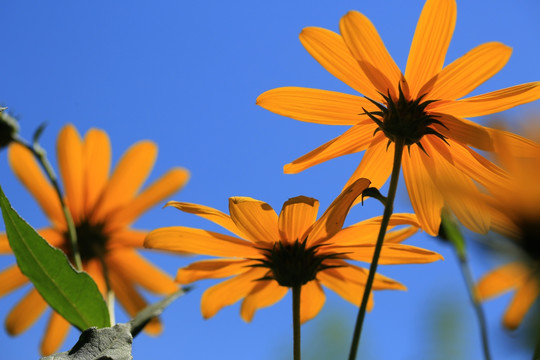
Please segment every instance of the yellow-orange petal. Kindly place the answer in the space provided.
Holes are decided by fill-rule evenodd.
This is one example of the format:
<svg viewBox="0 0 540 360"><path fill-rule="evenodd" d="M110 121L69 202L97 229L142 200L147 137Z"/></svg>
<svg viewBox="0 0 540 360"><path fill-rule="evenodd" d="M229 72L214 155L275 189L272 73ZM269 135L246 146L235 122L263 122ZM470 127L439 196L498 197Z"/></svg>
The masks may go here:
<svg viewBox="0 0 540 360"><path fill-rule="evenodd" d="M84 174L84 209L86 214L90 213L106 185L108 180L111 163L111 146L109 138L105 131L97 129L90 129L86 134L84 139L83 148Z"/></svg>
<svg viewBox="0 0 540 360"><path fill-rule="evenodd" d="M536 275L532 275L522 286L519 287L506 311L503 318L503 322L504 326L512 330L516 329L521 323L525 315L533 305L540 293L540 287Z"/></svg>
<svg viewBox="0 0 540 360"><path fill-rule="evenodd" d="M278 219L279 230L281 235L281 239L291 244L297 241L301 242L304 240L303 236L307 230L316 220L319 204L318 200L304 196L299 196L287 200L284 204Z"/></svg>
<svg viewBox="0 0 540 360"><path fill-rule="evenodd" d="M406 151L403 155L403 162L402 162L404 177L411 203L420 223L425 231L432 236L437 236L439 230L441 210L444 204L443 198L427 171L427 166L433 169L434 165L433 159L429 157L418 149L418 146L414 145L410 147L410 156ZM431 148L425 149L430 153ZM428 142L422 142L423 144Z"/></svg>
<svg viewBox="0 0 540 360"><path fill-rule="evenodd" d="M307 283L301 287L300 299L300 321L302 324L309 320L313 319L321 310L325 302L326 297L322 288L318 281L314 280Z"/></svg>
<svg viewBox="0 0 540 360"><path fill-rule="evenodd" d="M100 292L104 297L106 296L107 288L103 273L103 268L100 260L96 259L92 259L85 264L84 269L92 278L96 284Z"/></svg>
<svg viewBox="0 0 540 360"><path fill-rule="evenodd" d="M282 87L267 91L257 97L256 104L274 113L301 121L321 124L334 125L354 125L364 118L359 115L364 112L363 108L369 111L376 110L375 106L368 100L363 97L338 92L300 87Z"/></svg>
<svg viewBox="0 0 540 360"><path fill-rule="evenodd" d="M310 167L340 156L346 155L365 150L369 146L373 144L373 133L376 127L372 121L364 120L359 124L354 126L341 135L331 140L288 164L284 165L284 172L289 174L300 172Z"/></svg>
<svg viewBox="0 0 540 360"><path fill-rule="evenodd" d="M330 241L330 245L320 250L323 251L328 248L328 252L335 247L348 246L355 246L375 243L379 232L380 224L380 216L378 221L361 222L345 228L334 235ZM419 226L411 226L395 231L389 231L396 226L396 221L389 223L384 242L398 243L418 232ZM397 225L403 225L398 222Z"/></svg>
<svg viewBox="0 0 540 360"><path fill-rule="evenodd" d="M143 248L144 240L148 233L147 231L126 229L122 229L114 232L109 239L108 244L108 249L113 249L121 247L130 247Z"/></svg>
<svg viewBox="0 0 540 360"><path fill-rule="evenodd" d="M382 96L377 91L360 67L357 61L351 53L340 35L326 29L315 27L309 27L303 29L299 37L301 42L307 51L328 71L333 75L362 94L376 100L382 100Z"/></svg>
<svg viewBox="0 0 540 360"><path fill-rule="evenodd" d="M22 274L17 264L12 266L5 269L0 272L0 297L1 297L9 293L25 284L29 282L28 278Z"/></svg>
<svg viewBox="0 0 540 360"><path fill-rule="evenodd" d="M512 262L496 269L483 276L477 283L477 294L481 300L485 300L499 295L522 285L531 274L531 270L519 262Z"/></svg>
<svg viewBox="0 0 540 360"><path fill-rule="evenodd" d="M329 269L318 272L317 278L321 284L333 291L346 300L356 306L360 306L365 286L362 284L350 282L346 281L342 276L333 269ZM373 306L372 292L369 297L367 309L371 310Z"/></svg>
<svg viewBox="0 0 540 360"><path fill-rule="evenodd" d="M245 258L260 257L259 251L248 242L234 237L204 230L184 227L168 227L154 230L149 233L145 239L144 246L149 248L184 253L188 253L224 257L241 257Z"/></svg>
<svg viewBox="0 0 540 360"><path fill-rule="evenodd" d="M242 302L240 312L242 319L247 322L251 321L256 311L262 308L271 306L281 300L285 296L288 291L287 287L280 286L276 281L258 281L250 292Z"/></svg>
<svg viewBox="0 0 540 360"><path fill-rule="evenodd" d="M324 213L313 225L312 229L307 231L307 247L312 246L322 242L334 236L338 231L342 229L345 219L352 205L358 196L360 196L364 190L370 186L370 181L364 178L360 178L353 183L348 187L335 199Z"/></svg>
<svg viewBox="0 0 540 360"><path fill-rule="evenodd" d="M170 294L178 290L178 286L170 276L156 267L141 256L133 249L125 249L111 252L107 256L106 261L111 271L115 271L120 273L127 279L134 284L139 285L149 291L157 294L164 295Z"/></svg>
<svg viewBox="0 0 540 360"><path fill-rule="evenodd" d="M118 227L125 226L132 223L141 215L152 207L163 201L183 187L188 181L190 174L186 169L180 168L174 168L145 189L132 200L124 206L118 212L112 213L112 217L109 221L112 227Z"/></svg>
<svg viewBox="0 0 540 360"><path fill-rule="evenodd" d="M431 99L458 99L468 94L480 85L500 71L504 67L508 61L512 52L511 48L499 42L489 42L476 47L468 52L466 54L445 67L430 81L419 92L419 96L428 93L427 97ZM436 108L438 102L434 102L433 108Z"/></svg>
<svg viewBox="0 0 540 360"><path fill-rule="evenodd" d="M6 331L11 335L18 335L25 331L33 325L44 312L47 308L47 303L42 298L36 289L31 289L23 298L9 313L5 321Z"/></svg>
<svg viewBox="0 0 540 360"><path fill-rule="evenodd" d="M83 145L79 133L73 125L67 125L60 131L57 142L57 154L60 173L64 187L66 202L74 221L77 222L81 219L84 208L84 182Z"/></svg>
<svg viewBox="0 0 540 360"><path fill-rule="evenodd" d="M481 150L490 151L494 151L494 140L492 137L492 132L493 130L465 119L460 119L448 114L434 113L444 126L436 124L433 125L436 131L448 138L452 139L465 145L469 145Z"/></svg>
<svg viewBox="0 0 540 360"><path fill-rule="evenodd" d="M349 186L355 180L363 177L369 179L372 187L381 188L384 184L390 175L392 167L394 150L394 146L393 142L387 149L387 140L385 136L380 134L373 138L359 165L347 182L345 187Z"/></svg>
<svg viewBox="0 0 540 360"><path fill-rule="evenodd" d="M7 236L6 234L0 234L0 254L7 254L12 253Z"/></svg>
<svg viewBox="0 0 540 360"><path fill-rule="evenodd" d="M252 241L259 244L271 244L279 240L280 236L278 228L278 216L270 205L262 201L247 197L231 197L229 200L229 210L231 218L239 229Z"/></svg>
<svg viewBox="0 0 540 360"><path fill-rule="evenodd" d="M96 221L104 219L120 207L131 201L149 174L154 164L157 154L157 147L153 142L147 141L142 141L137 143L127 150L117 165L108 183L103 191L97 204L93 218Z"/></svg>
<svg viewBox="0 0 540 360"><path fill-rule="evenodd" d="M65 223L59 199L54 189L47 179L30 151L21 145L17 144L13 144L9 146L8 155L10 165L15 174L36 200L47 216L55 226L61 226Z"/></svg>
<svg viewBox="0 0 540 360"><path fill-rule="evenodd" d="M210 207L202 205L197 204L173 201L169 201L165 206L171 206L188 213L194 214L213 222L219 225L241 238L246 238L246 235L241 232L233 221L230 216L220 211Z"/></svg>
<svg viewBox="0 0 540 360"><path fill-rule="evenodd" d="M258 282L256 280L263 277L267 271L266 269L258 268L253 268L239 275L211 287L203 293L201 300L201 310L202 314L205 319L212 317L220 310L224 307L235 303L249 294Z"/></svg>
<svg viewBox="0 0 540 360"><path fill-rule="evenodd" d="M474 117L491 114L503 111L519 105L525 104L540 99L540 82L532 82L503 89L488 93L441 104L436 107L437 112L446 113L458 118L465 117Z"/></svg>
<svg viewBox="0 0 540 360"><path fill-rule="evenodd" d="M416 98L420 94L418 93L422 86L440 72L443 67L447 51L454 29L456 20L457 12L455 0L427 0L418 21L409 54L406 68L405 77L407 79L412 98Z"/></svg>
<svg viewBox="0 0 540 360"><path fill-rule="evenodd" d="M364 15L356 11L350 11L340 20L340 31L345 42L351 53L357 60L360 66L377 90L381 93L386 95L389 91L393 98L397 95L397 86L402 77L400 70L388 52L376 29L368 18Z"/></svg>
<svg viewBox="0 0 540 360"><path fill-rule="evenodd" d="M252 260L224 259L213 259L211 260L205 260L192 263L186 267L178 270L176 277L176 281L181 284L188 284L203 279L209 279L229 277L235 275L248 271L250 269L249 265L254 263Z"/></svg>
<svg viewBox="0 0 540 360"><path fill-rule="evenodd" d="M337 277L346 282L356 283L364 286L366 283L369 271L367 269L350 264L343 260L326 260L325 264L337 267L328 270L332 276ZM406 287L402 284L386 276L376 273L373 283L372 290L406 290Z"/></svg>
<svg viewBox="0 0 540 360"><path fill-rule="evenodd" d="M54 353L58 351L60 347L65 340L70 328L70 323L60 315L53 311L50 317L46 330L45 335L42 340L40 351L42 355L47 356Z"/></svg>
<svg viewBox="0 0 540 360"><path fill-rule="evenodd" d="M443 259L441 255L435 252L425 249L413 246L400 244L391 244L384 244L381 251L379 262L380 265L395 264L418 264L429 263ZM373 258L373 253L375 248L375 244L363 244L358 246L332 247L336 252L345 253L348 259L370 263Z"/></svg>

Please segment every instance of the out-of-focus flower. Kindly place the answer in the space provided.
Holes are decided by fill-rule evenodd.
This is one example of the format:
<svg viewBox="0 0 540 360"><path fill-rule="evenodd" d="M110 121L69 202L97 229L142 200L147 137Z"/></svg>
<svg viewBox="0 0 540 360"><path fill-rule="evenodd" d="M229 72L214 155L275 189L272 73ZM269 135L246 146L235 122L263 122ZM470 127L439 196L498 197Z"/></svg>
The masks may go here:
<svg viewBox="0 0 540 360"><path fill-rule="evenodd" d="M313 27L305 28L300 35L300 40L308 52L328 71L364 96L359 96L323 90L295 87L284 87L267 91L258 97L257 104L275 113L302 121L332 125L348 125L353 126L343 134L283 167L286 173L296 173L333 158L366 150L362 161L345 186L362 177L370 178L373 186L379 188L385 183L391 172L396 138L402 140L408 148L402 159L404 177L412 205L424 230L434 236L438 234L441 209L447 199L439 184L451 178L466 191L474 191L475 181L490 190L499 185L505 175L500 169L470 148L473 147L485 151L497 151L493 135L504 136L512 148L522 153L529 153L535 149L534 143L516 135L485 127L465 119L499 112L540 98L540 82L528 83L468 98L464 97L499 71L507 62L511 53L511 48L497 42L482 44L443 68L456 20L456 4L454 0L428 0L423 8L412 43L404 76L391 57L373 25L368 18L359 12L351 11L340 20L340 34L321 28ZM489 214L467 199L449 205L462 223L476 232L486 232L489 227Z"/></svg>
<svg viewBox="0 0 540 360"><path fill-rule="evenodd" d="M157 155L157 146L149 141L141 141L132 146L122 157L113 173L109 174L111 162L111 146L107 135L103 130L91 129L82 140L74 126L68 125L60 132L57 143L58 164L65 191L65 201L74 220L80 253L84 269L93 277L103 295L107 290L103 271L107 271L111 288L126 311L133 316L147 304L135 287L140 286L156 294L169 294L179 289L173 279L140 256L135 248L142 248L146 231L130 229L130 225L144 212L177 191L187 182L189 175L187 170L180 168L171 169L167 174L140 192L140 188L150 173ZM34 197L51 222L51 226L37 231L51 244L61 249L70 257L72 252L66 224L57 195L29 150L18 144L12 144L9 149L9 162L15 174ZM49 307L33 287L7 316L5 324L9 334L17 335L29 328ZM41 346L41 354L51 354L61 346L70 327L69 323L53 310ZM15 264L0 273L0 297L30 282ZM0 254L11 253L6 234L0 234ZM159 321L153 320L146 328L148 333L157 334L162 330Z"/></svg>
<svg viewBox="0 0 540 360"><path fill-rule="evenodd" d="M360 303L368 273L367 269L353 265L347 261L354 260L366 262L371 261L381 218L373 218L342 229L351 205L369 184L367 179L358 179L340 194L317 221L318 203L316 199L303 196L294 197L285 202L279 217L268 203L246 197L232 197L229 201L230 216L212 208L189 203L173 202L168 204L186 212L196 214L221 226L237 237L188 227L173 227L156 229L149 233L145 241L147 247L175 252L207 255L222 258L199 261L179 270L176 279L180 284L188 284L201 279L232 277L208 289L202 296L201 305L202 314L206 318L212 317L223 307L237 302L242 299L241 317L249 322L257 309L273 305L287 293L289 287L302 286L300 318L303 323L318 314L326 299L321 284L332 290L355 305ZM399 243L416 232L419 226L415 214L395 214L390 221L390 229L400 225L409 225L405 228L389 232L385 237L380 264L425 263L441 259L439 253ZM399 283L382 275L376 274L373 290L394 289L406 289Z"/></svg>

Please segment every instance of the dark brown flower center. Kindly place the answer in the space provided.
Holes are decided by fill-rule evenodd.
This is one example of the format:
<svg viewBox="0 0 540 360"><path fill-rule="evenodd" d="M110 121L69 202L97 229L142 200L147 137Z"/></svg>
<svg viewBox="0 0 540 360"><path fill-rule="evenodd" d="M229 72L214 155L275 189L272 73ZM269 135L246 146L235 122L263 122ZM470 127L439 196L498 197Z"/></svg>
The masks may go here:
<svg viewBox="0 0 540 360"><path fill-rule="evenodd" d="M519 244L523 250L531 260L536 262L540 262L540 218L522 218L515 222L520 231Z"/></svg>
<svg viewBox="0 0 540 360"><path fill-rule="evenodd" d="M80 255L83 262L87 261L94 258L101 257L106 253L106 245L109 237L104 231L104 224L99 223L97 224L91 224L88 220L84 220L77 224L76 225L76 229L77 241ZM64 235L66 243L68 246L68 255L71 259L73 253L70 244L69 235L66 231Z"/></svg>

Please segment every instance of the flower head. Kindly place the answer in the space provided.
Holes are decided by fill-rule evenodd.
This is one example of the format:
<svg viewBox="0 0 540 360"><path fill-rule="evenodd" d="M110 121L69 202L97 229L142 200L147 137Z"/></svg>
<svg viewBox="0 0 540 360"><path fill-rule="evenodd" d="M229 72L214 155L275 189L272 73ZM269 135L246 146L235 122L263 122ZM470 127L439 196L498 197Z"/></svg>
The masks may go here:
<svg viewBox="0 0 540 360"><path fill-rule="evenodd" d="M134 248L141 248L146 232L129 228L130 224L148 209L180 189L189 178L188 170L176 167L141 192L140 188L152 169L157 153L157 146L149 141L142 141L132 146L120 160L114 172L110 175L111 150L108 136L103 130L91 129L82 140L74 126L68 125L60 132L57 143L58 164L65 191L65 200L75 223L79 249L84 268L92 277L103 294L107 290L103 271L107 271L111 287L119 301L130 315L134 315L146 306L146 302L136 289L137 285L157 294L168 294L178 290L177 284L167 275L140 256ZM70 257L72 251L59 199L29 150L18 144L12 144L9 149L9 159L11 167L17 176L34 197L51 222L51 226L37 231L51 244L61 249ZM13 335L19 334L31 326L47 309L47 304L33 287L22 300L11 310L6 320L7 331ZM69 323L53 310L41 346L41 354L54 353L61 345L70 327ZM0 273L0 297L30 282L15 264ZM0 254L11 253L6 234L0 234ZM145 329L150 333L159 333L161 325L155 319Z"/></svg>
<svg viewBox="0 0 540 360"><path fill-rule="evenodd" d="M289 287L302 286L300 315L302 323L316 316L324 304L325 296L321 285L324 285L355 305L359 305L368 273L366 269L350 264L349 260L370 262L372 257L381 218L371 219L343 228L346 215L355 200L370 183L365 179L358 179L342 192L317 221L318 203L315 199L303 196L294 197L285 202L279 216L267 203L247 197L232 197L229 201L230 216L207 206L172 201L168 204L186 212L196 214L221 226L237 236L233 236L185 227L173 227L157 229L149 233L145 241L147 247L183 253L189 253L213 256L222 258L199 261L179 270L176 279L179 283L186 284L203 279L232 277L227 280L208 289L202 296L201 307L204 318L213 317L222 307L233 304L242 299L241 317L249 322L257 309L273 305L285 295ZM419 230L415 215L397 213L390 221L391 228L401 225L409 225L405 228L387 233L381 256L381 264L424 263L441 259L440 255L430 251L399 243ZM403 285L377 273L374 284L374 290L393 289L404 289Z"/></svg>
<svg viewBox="0 0 540 360"><path fill-rule="evenodd" d="M293 87L276 88L258 96L257 104L270 111L302 121L333 125L348 125L353 126L343 134L285 166L285 173L297 173L312 166L342 155L365 151L362 161L345 186L362 177L370 178L373 186L379 188L387 181L392 168L394 143L398 137L409 147L402 161L404 176L412 205L424 230L435 237L439 229L441 209L447 198L440 184L451 178L468 192L476 187L475 181L490 191L506 177L505 173L470 148L496 152L495 134L509 138L510 146L525 154L535 150L536 145L521 137L473 123L465 118L491 114L540 98L540 82L534 82L467 98L462 98L497 73L508 61L512 49L495 41L481 45L444 67L445 57L456 22L456 4L454 0L427 0L417 25L404 75L400 70L388 52L372 23L363 14L353 11L346 14L340 21L340 34L321 28L311 27L303 29L300 40L308 52L328 71L364 96L358 96L323 90ZM461 222L474 231L486 233L490 224L488 213L480 210L474 202L465 200L448 204Z"/></svg>

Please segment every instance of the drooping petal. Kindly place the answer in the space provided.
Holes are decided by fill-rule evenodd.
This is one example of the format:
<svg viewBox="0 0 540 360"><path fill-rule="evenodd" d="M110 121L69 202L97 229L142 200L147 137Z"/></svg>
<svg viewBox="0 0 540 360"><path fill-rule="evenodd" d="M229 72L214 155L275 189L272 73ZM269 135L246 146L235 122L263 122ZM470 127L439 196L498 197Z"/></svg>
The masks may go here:
<svg viewBox="0 0 540 360"><path fill-rule="evenodd" d="M397 93L397 86L402 77L401 72L388 52L376 29L368 18L364 15L356 11L350 11L340 20L340 31L345 42L351 53L357 60L360 66L377 90L381 93L386 95L389 91L394 98Z"/></svg>
<svg viewBox="0 0 540 360"><path fill-rule="evenodd" d="M443 67L447 51L454 29L456 20L457 12L455 0L428 0L425 4L416 27L407 62L405 77L409 83L412 98L416 98L422 86L440 72Z"/></svg>
<svg viewBox="0 0 540 360"><path fill-rule="evenodd" d="M226 259L215 259L211 260L205 260L192 263L184 268L180 268L177 273L176 281L181 284L188 284L203 279L224 278L239 274L250 270L249 264L250 265L255 263L250 260Z"/></svg>
<svg viewBox="0 0 540 360"><path fill-rule="evenodd" d="M364 112L363 108L369 111L374 110L375 106L368 100L363 97L332 91L298 87L282 87L267 91L257 97L256 104L268 110L280 115L307 122L331 125L355 125L363 118L359 116Z"/></svg>
<svg viewBox="0 0 540 360"><path fill-rule="evenodd" d="M171 201L165 206L172 206L182 211L189 213L194 214L213 222L221 226L227 230L238 236L242 238L246 238L246 235L241 232L233 221L230 216L218 210L205 206L196 204L181 202Z"/></svg>
<svg viewBox="0 0 540 360"><path fill-rule="evenodd" d="M12 266L5 269L0 272L0 297L1 297L9 293L25 284L29 282L28 278L22 274L17 264Z"/></svg>
<svg viewBox="0 0 540 360"><path fill-rule="evenodd" d="M513 262L502 266L493 271L490 272L482 277L477 284L477 293L480 299L485 300L499 295L522 285L526 280L530 274L530 269L529 269L519 262Z"/></svg>
<svg viewBox="0 0 540 360"><path fill-rule="evenodd" d="M188 253L224 257L241 257L245 258L260 257L258 250L253 247L251 243L237 238L209 231L184 227L168 227L154 230L149 233L145 240L144 246L148 248L164 250L183 253Z"/></svg>
<svg viewBox="0 0 540 360"><path fill-rule="evenodd" d="M8 156L10 165L15 174L36 200L44 212L55 226L61 226L65 223L59 199L54 189L47 179L30 151L21 145L15 143L10 146L8 152Z"/></svg>
<svg viewBox="0 0 540 360"><path fill-rule="evenodd" d="M114 226L124 226L133 222L142 214L154 206L163 201L183 187L189 179L189 173L186 169L180 168L175 168L153 183L117 212L114 213L109 221Z"/></svg>
<svg viewBox="0 0 540 360"><path fill-rule="evenodd" d="M332 159L341 156L365 150L368 146L373 145L373 135L376 125L370 120L366 121L354 126L341 135L335 138L288 164L284 165L284 172L290 174L298 173L310 167Z"/></svg>
<svg viewBox="0 0 540 360"><path fill-rule="evenodd" d="M288 288L281 286L275 281L258 281L250 292L245 298L242 303L240 311L241 316L244 321L249 322L253 319L255 312L259 309L270 306L278 302L286 295Z"/></svg>
<svg viewBox="0 0 540 360"><path fill-rule="evenodd" d="M428 98L444 100L447 99L458 99L465 96L501 70L506 64L510 57L512 50L510 47L498 42L489 42L476 47L464 55L445 67L430 81L420 90L418 95L422 95L428 92ZM438 103L433 103L435 108Z"/></svg>
<svg viewBox="0 0 540 360"><path fill-rule="evenodd" d="M443 259L441 255L435 252L425 249L413 246L400 244L384 244L382 248L379 260L379 264L383 265L390 264L410 264L415 263L419 264L428 263ZM343 252L348 259L370 263L373 258L373 253L375 248L375 244L363 244L355 246L333 247L332 249L339 253Z"/></svg>
<svg viewBox="0 0 540 360"><path fill-rule="evenodd" d="M315 199L304 196L299 196L290 199L285 202L279 216L278 222L281 239L291 244L297 241L301 242L306 240L302 238L306 231L316 220L318 210L319 206L319 202Z"/></svg>
<svg viewBox="0 0 540 360"><path fill-rule="evenodd" d="M325 302L326 297L322 288L318 281L311 281L302 286L300 296L301 299L300 304L300 321L302 324L309 320L313 318L319 313L323 306Z"/></svg>
<svg viewBox="0 0 540 360"><path fill-rule="evenodd" d="M75 222L78 222L82 216L84 208L84 187L83 146L82 141L78 132L73 125L66 125L60 132L57 143L57 151L59 170L63 182L66 200L68 207Z"/></svg>
<svg viewBox="0 0 540 360"><path fill-rule="evenodd" d="M51 315L46 329L45 336L43 337L40 349L42 355L47 356L56 352L57 352L60 347L65 340L70 328L70 323L60 315L53 311Z"/></svg>
<svg viewBox="0 0 540 360"><path fill-rule="evenodd" d="M333 75L362 94L376 100L381 100L382 96L378 93L358 64L357 60L353 57L341 36L329 30L316 27L309 27L303 29L299 37L301 42L308 52L328 71Z"/></svg>
<svg viewBox="0 0 540 360"><path fill-rule="evenodd" d="M129 202L134 196L148 176L154 164L157 154L157 146L153 143L149 141L141 141L134 145L123 155L97 203L93 219L96 221L102 220L113 211Z"/></svg>
<svg viewBox="0 0 540 360"><path fill-rule="evenodd" d="M307 246L312 246L322 242L325 240L330 238L342 229L346 217L352 205L356 199L366 188L370 186L370 181L364 178L360 178L353 183L342 192L332 203L325 212L313 225L312 229L308 231Z"/></svg>
<svg viewBox="0 0 540 360"><path fill-rule="evenodd" d="M115 271L121 273L124 278L128 279L131 283L139 285L151 292L162 295L170 294L178 290L178 286L170 276L162 271L142 257L134 249L126 249L112 252L107 255L106 261L111 271Z"/></svg>
<svg viewBox="0 0 540 360"><path fill-rule="evenodd" d="M204 292L201 299L201 310L202 314L205 319L212 317L220 310L224 307L235 303L249 294L258 283L256 280L262 278L268 270L260 268L254 268L250 270L230 279L213 286Z"/></svg>
<svg viewBox="0 0 540 360"><path fill-rule="evenodd" d="M278 217L272 207L265 202L247 197L231 197L229 200L229 210L231 218L239 229L252 241L259 244L271 244L280 240L280 236L278 228Z"/></svg>
<svg viewBox="0 0 540 360"><path fill-rule="evenodd" d="M512 330L516 329L522 321L525 315L533 305L540 293L540 288L537 277L533 275L518 289L513 298L504 315L503 320L504 326Z"/></svg>
<svg viewBox="0 0 540 360"><path fill-rule="evenodd" d="M5 323L6 331L11 335L18 335L25 331L33 325L44 312L47 308L47 304L34 287L30 292L26 294L20 302L11 310L6 318Z"/></svg>
<svg viewBox="0 0 540 360"><path fill-rule="evenodd" d="M484 94L446 103L439 104L436 108L437 112L443 113L447 113L455 117L461 118L466 117L474 117L492 114L506 110L516 106L524 104L540 99L540 82L532 82L507 88Z"/></svg>
<svg viewBox="0 0 540 360"><path fill-rule="evenodd" d="M111 146L109 138L105 131L97 129L90 129L85 135L83 147L83 157L85 169L84 176L84 193L85 197L84 202L85 203L84 210L86 214L90 213L107 183L111 164Z"/></svg>
<svg viewBox="0 0 540 360"><path fill-rule="evenodd" d="M433 167L434 164L432 159L418 149L418 146L414 145L410 147L410 154L404 153L402 166L406 185L413 208L423 229L429 234L433 236L437 236L439 230L441 210L444 204L443 198L427 171L426 167Z"/></svg>

